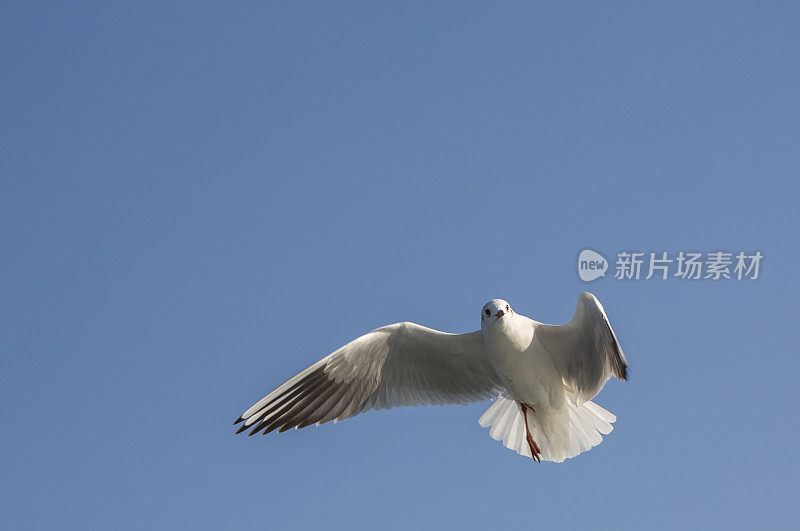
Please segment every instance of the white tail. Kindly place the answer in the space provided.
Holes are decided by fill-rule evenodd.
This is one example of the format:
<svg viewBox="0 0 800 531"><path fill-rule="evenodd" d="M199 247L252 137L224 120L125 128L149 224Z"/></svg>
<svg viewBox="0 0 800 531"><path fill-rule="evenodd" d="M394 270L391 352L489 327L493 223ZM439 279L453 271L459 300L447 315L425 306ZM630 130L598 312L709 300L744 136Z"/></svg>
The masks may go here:
<svg viewBox="0 0 800 531"><path fill-rule="evenodd" d="M577 405L573 395L568 393L566 407L559 411L545 415L528 413L528 427L541 452L541 460L562 462L594 447L602 441L602 434L609 434L613 429L612 423L616 421L616 416L590 401ZM496 399L479 420L481 426L490 428L490 436L521 455L533 458L526 438L524 417L519 403L515 400L503 395Z"/></svg>

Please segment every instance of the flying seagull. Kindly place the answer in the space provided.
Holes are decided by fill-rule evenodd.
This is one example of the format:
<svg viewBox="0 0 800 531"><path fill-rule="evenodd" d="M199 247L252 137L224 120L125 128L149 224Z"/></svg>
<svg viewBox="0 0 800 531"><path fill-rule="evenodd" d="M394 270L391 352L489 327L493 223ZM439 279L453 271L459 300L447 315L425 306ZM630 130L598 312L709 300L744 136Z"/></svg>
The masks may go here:
<svg viewBox="0 0 800 531"><path fill-rule="evenodd" d="M479 420L481 426L490 428L490 436L521 455L540 461L562 462L594 447L613 429L614 415L591 401L612 376L626 381L628 365L602 306L592 293L582 293L571 322L560 326L543 324L515 312L504 299L492 299L481 308L481 330L464 334L443 333L411 322L396 323L376 329L350 342L289 380L260 400L241 415L234 424L243 423L236 433L250 429L250 434L301 428L345 419L371 409L390 409L398 406L459 404L496 399Z"/></svg>

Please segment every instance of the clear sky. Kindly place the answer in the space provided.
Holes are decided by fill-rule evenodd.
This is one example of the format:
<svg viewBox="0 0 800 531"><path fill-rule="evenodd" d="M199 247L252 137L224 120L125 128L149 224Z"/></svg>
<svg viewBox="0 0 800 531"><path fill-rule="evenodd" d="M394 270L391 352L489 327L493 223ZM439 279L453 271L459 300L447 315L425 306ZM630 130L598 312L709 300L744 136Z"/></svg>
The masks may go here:
<svg viewBox="0 0 800 531"><path fill-rule="evenodd" d="M556 7L527 3L206 3L4 2L0 10L2 126L0 130L0 411L0 515L6 528L356 528L423 529L796 527L800 514L797 320L800 84L800 9L796 2L748 3L578 3ZM478 329L480 308L489 298L505 297L522 313L551 324L569 321L579 292L589 290L602 300L631 365L630 383L610 382L595 401L619 415L615 430L600 446L563 464L536 464L502 447L476 421L489 404L376 411L344 422L264 437L234 436L233 419L278 384L355 336L401 319L456 333ZM618 251L760 251L765 258L756 281L578 279L575 259L587 247L613 260Z"/></svg>

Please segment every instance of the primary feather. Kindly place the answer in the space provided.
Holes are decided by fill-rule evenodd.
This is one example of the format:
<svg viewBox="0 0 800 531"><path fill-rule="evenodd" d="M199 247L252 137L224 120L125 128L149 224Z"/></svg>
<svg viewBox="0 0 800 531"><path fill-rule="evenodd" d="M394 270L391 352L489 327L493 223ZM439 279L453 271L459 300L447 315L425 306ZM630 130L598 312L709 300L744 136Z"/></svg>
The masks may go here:
<svg viewBox="0 0 800 531"><path fill-rule="evenodd" d="M482 335L479 331L466 334L449 334L411 323L405 322L379 328L352 341L289 380L245 411L235 423L244 422L238 433L252 427L251 435L260 431L267 433L276 429L280 431L347 418L370 409L388 409L399 406L464 403L486 400L495 396L503 389L485 355Z"/></svg>

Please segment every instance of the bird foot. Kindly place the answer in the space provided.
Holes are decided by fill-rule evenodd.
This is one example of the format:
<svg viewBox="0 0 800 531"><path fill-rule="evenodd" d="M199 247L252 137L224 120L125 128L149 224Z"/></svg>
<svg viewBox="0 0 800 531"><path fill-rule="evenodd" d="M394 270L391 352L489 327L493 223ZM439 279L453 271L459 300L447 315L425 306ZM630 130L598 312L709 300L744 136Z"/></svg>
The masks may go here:
<svg viewBox="0 0 800 531"><path fill-rule="evenodd" d="M526 432L526 439L530 449L533 459L538 462L541 462L541 451L531 435L528 425L527 418L527 411L528 407L524 404L520 404L524 416L524 420Z"/></svg>

